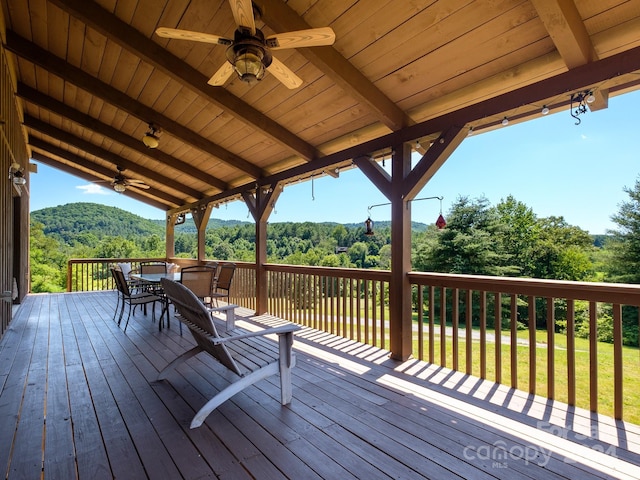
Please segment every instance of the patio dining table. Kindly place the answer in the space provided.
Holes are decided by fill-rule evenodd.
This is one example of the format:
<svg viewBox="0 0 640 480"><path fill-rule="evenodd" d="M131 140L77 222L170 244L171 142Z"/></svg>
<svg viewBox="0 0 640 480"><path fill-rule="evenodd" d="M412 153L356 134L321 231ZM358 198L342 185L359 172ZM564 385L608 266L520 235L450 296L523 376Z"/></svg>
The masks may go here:
<svg viewBox="0 0 640 480"><path fill-rule="evenodd" d="M162 279L165 278L179 282L181 279L181 272L168 272L166 273L132 273L128 276L133 280L135 280L145 284L153 285L156 290L163 299L163 306L160 318L159 319L159 330L161 330L163 325L165 312L167 315L167 325L170 329L170 320L168 310L168 299L161 291L160 284Z"/></svg>

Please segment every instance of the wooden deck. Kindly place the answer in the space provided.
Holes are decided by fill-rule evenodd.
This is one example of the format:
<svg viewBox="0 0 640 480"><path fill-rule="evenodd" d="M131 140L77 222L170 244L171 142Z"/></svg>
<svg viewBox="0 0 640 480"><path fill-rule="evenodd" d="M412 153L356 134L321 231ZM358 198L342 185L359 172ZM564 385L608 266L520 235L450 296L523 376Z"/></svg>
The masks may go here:
<svg viewBox="0 0 640 480"><path fill-rule="evenodd" d="M177 326L161 331L139 312L132 319L126 334L111 321L116 295L112 292L28 295L0 344L0 473L11 479L209 478L236 479L250 478L267 479L431 478L435 479L640 478L640 427L619 422L421 362L409 361L402 363L390 361L384 351L306 328L296 335L297 364L293 376L293 404L280 406L278 378L272 377L240 393L213 412L201 428L190 430L188 426L195 411L227 381L228 372L204 355L191 359L167 380L159 383L154 379L161 368L192 344L189 336L180 337ZM252 319L271 324L280 322L271 316Z"/></svg>

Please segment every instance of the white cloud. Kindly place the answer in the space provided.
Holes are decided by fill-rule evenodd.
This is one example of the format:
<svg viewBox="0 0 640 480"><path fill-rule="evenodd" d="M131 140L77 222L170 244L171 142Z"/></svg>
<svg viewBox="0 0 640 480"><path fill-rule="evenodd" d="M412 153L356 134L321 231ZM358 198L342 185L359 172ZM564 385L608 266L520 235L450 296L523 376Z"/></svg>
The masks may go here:
<svg viewBox="0 0 640 480"><path fill-rule="evenodd" d="M83 190L83 193L88 194L107 195L111 195L111 191L99 185L90 183L85 185L76 186L77 189Z"/></svg>

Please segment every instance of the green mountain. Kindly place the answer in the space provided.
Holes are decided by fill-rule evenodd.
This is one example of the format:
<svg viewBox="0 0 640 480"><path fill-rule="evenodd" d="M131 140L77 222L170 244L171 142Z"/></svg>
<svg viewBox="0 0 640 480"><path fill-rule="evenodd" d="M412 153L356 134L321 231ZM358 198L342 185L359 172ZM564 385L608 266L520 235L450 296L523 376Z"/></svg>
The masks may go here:
<svg viewBox="0 0 640 480"><path fill-rule="evenodd" d="M121 236L125 238L154 235L164 237L164 222L160 225L155 222L118 208L92 203L72 203L55 207L51 207L31 212L31 221L44 224L43 232L48 235L53 235L68 243L77 238L90 232L99 239L105 236Z"/></svg>

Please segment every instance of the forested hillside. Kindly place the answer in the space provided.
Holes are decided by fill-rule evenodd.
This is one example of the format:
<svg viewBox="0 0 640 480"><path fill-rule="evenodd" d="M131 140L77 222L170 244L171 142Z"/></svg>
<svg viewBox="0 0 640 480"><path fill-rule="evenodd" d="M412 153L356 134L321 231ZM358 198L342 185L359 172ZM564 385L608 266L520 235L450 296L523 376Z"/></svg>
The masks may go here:
<svg viewBox="0 0 640 480"><path fill-rule="evenodd" d="M134 237L154 234L164 236L164 224L159 224L154 221L145 219L139 216L121 209L93 203L73 203L60 206L47 208L31 212L31 221L43 224L43 233L56 237L66 243L71 243L79 238L90 234L99 239L108 236Z"/></svg>

